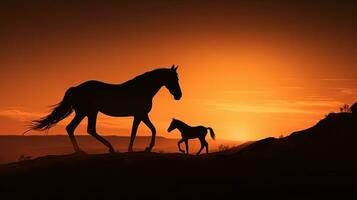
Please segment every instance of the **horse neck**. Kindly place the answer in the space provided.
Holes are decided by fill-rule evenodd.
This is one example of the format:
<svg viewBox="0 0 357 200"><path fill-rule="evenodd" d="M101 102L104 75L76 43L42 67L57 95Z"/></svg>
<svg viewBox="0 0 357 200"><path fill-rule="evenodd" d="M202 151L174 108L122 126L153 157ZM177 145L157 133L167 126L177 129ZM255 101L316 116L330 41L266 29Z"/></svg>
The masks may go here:
<svg viewBox="0 0 357 200"><path fill-rule="evenodd" d="M144 77L137 78L130 81L131 84L135 86L135 87L141 94L145 94L149 97L153 98L156 94L161 88L164 84L159 75L157 74L149 74L151 75L147 75Z"/></svg>

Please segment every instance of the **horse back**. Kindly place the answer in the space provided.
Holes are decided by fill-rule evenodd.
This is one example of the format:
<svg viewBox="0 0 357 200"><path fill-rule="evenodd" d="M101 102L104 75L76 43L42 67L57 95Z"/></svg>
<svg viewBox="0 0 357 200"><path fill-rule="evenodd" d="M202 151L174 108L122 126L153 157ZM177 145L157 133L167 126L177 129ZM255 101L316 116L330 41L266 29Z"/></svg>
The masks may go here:
<svg viewBox="0 0 357 200"><path fill-rule="evenodd" d="M144 98L141 93L134 88L127 84L110 84L94 80L93 80L82 83L75 88L75 92L76 106L80 109L90 109L101 112L108 115L113 116L131 116L150 111L152 104L152 99Z"/></svg>

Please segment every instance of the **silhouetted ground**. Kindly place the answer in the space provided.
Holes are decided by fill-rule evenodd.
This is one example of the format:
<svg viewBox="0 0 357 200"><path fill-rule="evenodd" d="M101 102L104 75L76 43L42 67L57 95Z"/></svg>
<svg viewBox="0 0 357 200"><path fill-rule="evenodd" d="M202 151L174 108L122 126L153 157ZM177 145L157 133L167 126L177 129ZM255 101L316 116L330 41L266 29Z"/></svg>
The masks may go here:
<svg viewBox="0 0 357 200"><path fill-rule="evenodd" d="M6 136L0 136L0 164L18 161L20 155L30 156L34 158L47 155L60 155L74 153L73 147L69 139L68 135L28 135L24 136L8 135ZM109 149L89 135L80 135L76 137L79 144L84 151L91 154L107 153ZM159 136L156 139L156 144L153 150L154 152L167 153L173 153L178 152L177 142L181 139L167 138ZM129 136L104 136L115 148L118 152L127 152L130 139ZM209 139L210 151L217 151L220 144L227 146L238 146L242 142L217 139L219 140L213 140ZM137 136L134 145L134 151L144 151L145 147L147 147L150 142L151 137L147 136ZM198 140L190 140L190 152L195 153L199 150L200 144Z"/></svg>
<svg viewBox="0 0 357 200"><path fill-rule="evenodd" d="M356 147L357 117L347 113L332 114L319 122L316 126L281 139L268 138L245 146L239 149L199 156L186 156L178 154L142 153L144 152L111 154L47 156L32 160L9 164L0 166L1 189L15 196L24 194L33 198L96 199L103 199L107 198L124 199L128 198L145 199L155 197L159 199L238 199L246 196L253 197L257 196L290 199L300 199L304 197L314 197L319 199L326 197L342 198L349 196L349 200L355 197L357 175L356 171L357 167Z"/></svg>

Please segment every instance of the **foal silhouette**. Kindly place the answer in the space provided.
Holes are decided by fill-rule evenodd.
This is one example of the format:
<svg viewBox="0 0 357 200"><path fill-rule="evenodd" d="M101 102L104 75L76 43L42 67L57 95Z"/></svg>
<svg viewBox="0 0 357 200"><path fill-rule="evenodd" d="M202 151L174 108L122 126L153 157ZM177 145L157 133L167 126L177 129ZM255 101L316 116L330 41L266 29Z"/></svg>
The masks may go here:
<svg viewBox="0 0 357 200"><path fill-rule="evenodd" d="M156 129L150 120L148 114L152 108L152 100L161 87L165 86L174 97L175 100L179 100L182 96L177 71L178 66L173 65L171 68L163 68L150 71L138 76L133 79L121 84L110 84L92 80L71 88L67 90L63 99L60 103L56 105L50 114L38 120L33 121L29 130L47 130L68 116L75 110L74 119L67 125L66 129L76 152L81 151L74 136L74 132L76 128L86 116L88 120L87 132L102 143L109 148L109 152L114 152L113 146L104 138L97 134L96 127L96 121L98 112L115 117L134 116L129 147L127 151L131 152L133 148L133 144L136 136L137 129L141 121L145 123L152 132L151 144L144 150L151 151L155 144Z"/></svg>
<svg viewBox="0 0 357 200"><path fill-rule="evenodd" d="M197 154L198 155L199 155L205 146L206 150L206 153L208 153L208 144L205 139L205 138L207 134L207 130L209 130L212 139L215 139L215 134L212 128L209 127L199 126L192 127L181 121L176 119L173 119L168 129L168 133L177 128L181 133L182 138L178 143L178 145L179 151L185 153L185 151L181 149L180 144L185 141L186 151L187 155L189 152L188 140L190 139L199 138L201 145L201 147Z"/></svg>

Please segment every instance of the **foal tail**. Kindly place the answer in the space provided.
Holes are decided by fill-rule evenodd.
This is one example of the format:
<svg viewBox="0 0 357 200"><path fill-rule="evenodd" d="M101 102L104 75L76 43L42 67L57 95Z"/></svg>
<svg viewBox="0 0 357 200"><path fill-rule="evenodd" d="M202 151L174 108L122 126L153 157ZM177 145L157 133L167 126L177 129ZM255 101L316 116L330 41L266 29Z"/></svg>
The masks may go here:
<svg viewBox="0 0 357 200"><path fill-rule="evenodd" d="M71 99L73 91L74 88L71 88L67 90L63 99L61 102L53 106L52 112L46 116L37 120L32 121L28 130L24 132L24 134L28 132L28 131L35 130L43 131L48 130L62 120L68 116L73 112L72 103Z"/></svg>
<svg viewBox="0 0 357 200"><path fill-rule="evenodd" d="M214 140L215 140L215 134L212 128L208 127L207 129L209 130L211 138Z"/></svg>

